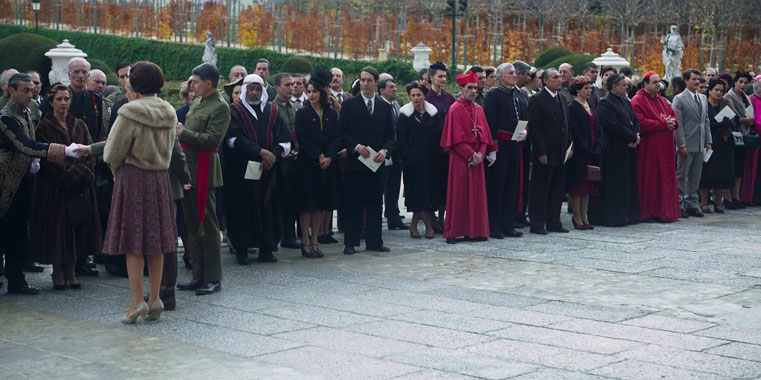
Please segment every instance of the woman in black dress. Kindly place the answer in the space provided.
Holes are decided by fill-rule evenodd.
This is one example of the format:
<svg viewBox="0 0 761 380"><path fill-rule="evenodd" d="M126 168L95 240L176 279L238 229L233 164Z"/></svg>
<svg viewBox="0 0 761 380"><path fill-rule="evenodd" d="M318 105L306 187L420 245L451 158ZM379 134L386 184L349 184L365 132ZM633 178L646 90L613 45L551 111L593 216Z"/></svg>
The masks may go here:
<svg viewBox="0 0 761 380"><path fill-rule="evenodd" d="M306 88L306 92L309 102L296 113L295 126L296 138L300 147L297 163L297 170L299 181L299 198L300 219L302 238L302 256L309 258L320 258L324 256L318 245L318 238L324 216L337 207L336 190L336 175L334 161L337 154L339 143L339 137L337 124L338 114L330 105L330 101L326 89L326 85L317 78L311 78Z"/></svg>
<svg viewBox="0 0 761 380"><path fill-rule="evenodd" d="M584 76L579 76L574 79L570 86L570 93L577 97L569 106L569 120L568 127L574 143L574 154L565 165L566 171L566 183L569 189L571 210L575 211L572 220L575 228L581 230L593 229L587 218L587 213L590 196L597 195L598 189L597 183L586 179L587 165L599 166L598 160L602 145L602 133L597 121L596 111L587 101L591 93L591 82L589 78Z"/></svg>
<svg viewBox="0 0 761 380"><path fill-rule="evenodd" d="M440 133L436 107L425 101L428 88L417 83L412 83L406 87L410 102L400 109L397 131L397 149L403 163L405 205L409 211L413 212L412 222L410 226L410 233L413 238L421 238L417 226L420 220L424 221L426 229L425 237L431 240L434 236L432 223L433 213L437 207L435 203L437 186L435 166L440 159L439 137Z"/></svg>
<svg viewBox="0 0 761 380"><path fill-rule="evenodd" d="M700 190L701 208L703 213L711 213L708 203L708 192L712 189L714 201L714 212L724 214L723 199L731 199L729 192L734 186L735 182L734 159L734 141L731 133L736 126L737 116L731 119L725 118L717 120L717 114L727 107L736 112L730 100L724 98L726 83L720 79L712 79L708 85L708 114L713 142L712 146L713 152L708 162L704 163L700 184Z"/></svg>

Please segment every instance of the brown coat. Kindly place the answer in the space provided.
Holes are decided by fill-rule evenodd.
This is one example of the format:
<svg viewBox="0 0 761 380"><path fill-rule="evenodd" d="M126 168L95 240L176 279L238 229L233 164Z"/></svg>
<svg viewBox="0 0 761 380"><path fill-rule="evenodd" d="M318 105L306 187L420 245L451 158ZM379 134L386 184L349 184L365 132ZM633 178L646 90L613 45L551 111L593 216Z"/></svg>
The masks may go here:
<svg viewBox="0 0 761 380"><path fill-rule="evenodd" d="M95 157L86 157L81 159L67 158L65 164L59 164L48 161L42 161L40 172L36 175L30 216L31 254L35 261L48 264L65 265L73 265L77 256L86 256L100 253L102 244L102 235L94 184L95 178L94 171ZM56 143L68 145L72 143L91 144L92 140L85 123L69 114L67 118L67 129L63 128L55 118L53 112L48 112L38 125L35 132L38 141L46 143ZM65 205L80 194L91 204L92 216L76 228L67 222L65 212Z"/></svg>

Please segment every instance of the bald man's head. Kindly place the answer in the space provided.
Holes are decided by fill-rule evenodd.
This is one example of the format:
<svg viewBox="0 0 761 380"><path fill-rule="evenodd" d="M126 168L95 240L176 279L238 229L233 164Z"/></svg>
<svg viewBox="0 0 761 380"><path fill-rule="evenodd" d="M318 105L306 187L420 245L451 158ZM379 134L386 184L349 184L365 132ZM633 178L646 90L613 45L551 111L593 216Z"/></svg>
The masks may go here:
<svg viewBox="0 0 761 380"><path fill-rule="evenodd" d="M87 84L87 89L102 95L104 89L106 85L106 76L104 72L98 69L94 69L89 72L89 76Z"/></svg>

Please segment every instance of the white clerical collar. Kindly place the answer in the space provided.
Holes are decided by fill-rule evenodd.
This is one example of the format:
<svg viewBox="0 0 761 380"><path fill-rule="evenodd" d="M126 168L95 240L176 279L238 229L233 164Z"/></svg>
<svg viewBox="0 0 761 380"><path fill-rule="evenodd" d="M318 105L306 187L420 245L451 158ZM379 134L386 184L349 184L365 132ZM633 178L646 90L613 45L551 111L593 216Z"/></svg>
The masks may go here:
<svg viewBox="0 0 761 380"><path fill-rule="evenodd" d="M546 87L545 86L545 90L554 98L556 97L557 93L550 90Z"/></svg>

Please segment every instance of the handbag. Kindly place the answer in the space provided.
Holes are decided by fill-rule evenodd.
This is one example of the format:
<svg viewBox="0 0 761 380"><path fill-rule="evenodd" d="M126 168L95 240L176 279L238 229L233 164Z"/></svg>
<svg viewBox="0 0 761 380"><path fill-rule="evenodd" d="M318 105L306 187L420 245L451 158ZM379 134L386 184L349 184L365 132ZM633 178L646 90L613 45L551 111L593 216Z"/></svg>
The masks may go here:
<svg viewBox="0 0 761 380"><path fill-rule="evenodd" d="M733 130L732 135L734 142L734 146L745 146L744 137L742 133L743 132L734 132Z"/></svg>
<svg viewBox="0 0 761 380"><path fill-rule="evenodd" d="M586 168L584 178L585 181L598 182L602 181L601 180L601 170L599 166L587 165L586 164Z"/></svg>
<svg viewBox="0 0 761 380"><path fill-rule="evenodd" d="M744 136L744 145L748 147L755 148L761 148L761 136L754 134L750 135Z"/></svg>
<svg viewBox="0 0 761 380"><path fill-rule="evenodd" d="M93 214L93 209L90 203L85 199L84 194L80 194L65 204L65 214L67 222L74 226L78 226L87 220Z"/></svg>

